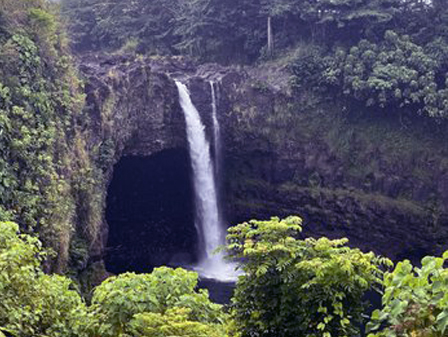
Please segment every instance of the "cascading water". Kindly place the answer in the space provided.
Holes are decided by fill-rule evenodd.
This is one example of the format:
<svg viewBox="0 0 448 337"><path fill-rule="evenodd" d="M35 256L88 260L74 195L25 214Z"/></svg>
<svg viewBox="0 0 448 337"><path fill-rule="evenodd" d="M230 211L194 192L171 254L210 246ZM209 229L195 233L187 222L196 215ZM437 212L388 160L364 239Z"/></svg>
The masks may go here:
<svg viewBox="0 0 448 337"><path fill-rule="evenodd" d="M203 256L198 264L194 269L198 271L203 277L215 279L222 281L230 281L235 280L236 276L233 264L227 263L223 260L222 254L214 254L215 249L226 241L219 214L218 202L213 163L211 159L210 150L210 146L206 138L205 128L201 121L199 113L193 104L190 97L189 91L185 85L176 81L176 83L179 93L181 106L185 116L188 142L193 172L193 180L195 192L196 210L196 226L202 236L204 244L204 249Z"/></svg>
<svg viewBox="0 0 448 337"><path fill-rule="evenodd" d="M218 179L220 175L219 168L221 163L221 159L220 157L221 153L220 142L220 128L219 123L217 117L217 101L219 86L217 86L217 90L215 92L215 82L211 81L210 82L212 101L212 115L214 135L214 148L215 164L216 178Z"/></svg>

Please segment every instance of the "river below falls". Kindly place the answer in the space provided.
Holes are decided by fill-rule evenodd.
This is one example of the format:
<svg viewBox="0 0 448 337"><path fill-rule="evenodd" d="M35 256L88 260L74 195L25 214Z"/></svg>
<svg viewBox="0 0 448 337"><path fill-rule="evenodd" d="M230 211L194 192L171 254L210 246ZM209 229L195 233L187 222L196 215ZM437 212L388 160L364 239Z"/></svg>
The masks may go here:
<svg viewBox="0 0 448 337"><path fill-rule="evenodd" d="M214 279L200 278L198 284L199 288L204 288L208 289L211 300L216 303L223 304L229 304L235 287L235 282L223 282Z"/></svg>

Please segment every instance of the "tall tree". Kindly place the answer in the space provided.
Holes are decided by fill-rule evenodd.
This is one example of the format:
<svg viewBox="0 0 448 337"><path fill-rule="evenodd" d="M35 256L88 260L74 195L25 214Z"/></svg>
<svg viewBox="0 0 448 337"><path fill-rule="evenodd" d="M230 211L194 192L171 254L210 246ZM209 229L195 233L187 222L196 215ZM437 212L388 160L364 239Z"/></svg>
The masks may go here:
<svg viewBox="0 0 448 337"><path fill-rule="evenodd" d="M225 2L217 0L190 0L185 3L177 20L177 32L181 37L181 42L176 46L180 52L186 53L204 59L210 59L210 55L214 55L211 59L227 63L235 59L245 61L253 59L259 55L261 35L264 30L264 21L260 20L258 13L259 4L255 1L243 0L230 0Z"/></svg>

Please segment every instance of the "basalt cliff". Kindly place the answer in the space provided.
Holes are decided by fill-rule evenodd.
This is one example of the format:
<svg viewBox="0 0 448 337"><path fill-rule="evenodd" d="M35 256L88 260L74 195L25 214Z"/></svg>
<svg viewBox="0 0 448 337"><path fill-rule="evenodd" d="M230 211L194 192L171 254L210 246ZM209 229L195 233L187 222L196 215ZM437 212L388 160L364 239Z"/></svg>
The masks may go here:
<svg viewBox="0 0 448 337"><path fill-rule="evenodd" d="M220 187L224 213L228 226L254 218L264 219L274 216L299 215L305 220L304 231L307 235L349 238L351 245L382 254L395 259L406 258L417 260L426 254L436 254L447 248L448 230L448 150L442 125L421 117L403 118L347 112L344 105L313 93L290 89L287 70L276 66L252 67L224 67L212 64L198 66L186 58L148 58L90 55L82 58L79 67L85 83L86 110L90 116L85 126L92 155L103 174L98 183L97 193L101 194L102 206L100 210L97 235L89 244L88 258L78 265L81 271L105 260L108 271L141 270L163 264L189 263L196 259L197 242L192 201L192 188L184 118L178 100L174 79L187 83L194 103L202 117L211 141L212 103L210 80L217 84L218 117L223 135Z"/></svg>

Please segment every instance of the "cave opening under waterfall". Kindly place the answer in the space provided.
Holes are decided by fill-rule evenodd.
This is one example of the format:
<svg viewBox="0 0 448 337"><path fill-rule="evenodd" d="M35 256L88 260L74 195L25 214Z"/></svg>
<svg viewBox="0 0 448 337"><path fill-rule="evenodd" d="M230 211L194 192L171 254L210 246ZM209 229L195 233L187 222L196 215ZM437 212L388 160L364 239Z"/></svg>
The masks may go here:
<svg viewBox="0 0 448 337"><path fill-rule="evenodd" d="M182 148L161 151L150 156L123 156L115 166L112 179L108 189L106 211L106 218L109 228L108 239L105 259L107 271L114 273L120 273L129 271L142 272L149 272L155 267L163 265L182 265L196 262L198 258L198 237L194 222L194 196L189 155L187 150Z"/></svg>

